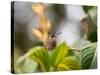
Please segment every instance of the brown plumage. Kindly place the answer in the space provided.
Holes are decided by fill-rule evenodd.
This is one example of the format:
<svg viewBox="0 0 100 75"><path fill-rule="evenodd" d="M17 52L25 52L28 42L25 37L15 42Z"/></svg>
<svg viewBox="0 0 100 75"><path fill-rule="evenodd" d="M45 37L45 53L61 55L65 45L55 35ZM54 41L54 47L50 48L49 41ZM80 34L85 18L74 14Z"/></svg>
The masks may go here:
<svg viewBox="0 0 100 75"><path fill-rule="evenodd" d="M44 41L44 47L49 50L51 50L55 48L56 46L56 42L55 37L49 37L46 41L45 43Z"/></svg>

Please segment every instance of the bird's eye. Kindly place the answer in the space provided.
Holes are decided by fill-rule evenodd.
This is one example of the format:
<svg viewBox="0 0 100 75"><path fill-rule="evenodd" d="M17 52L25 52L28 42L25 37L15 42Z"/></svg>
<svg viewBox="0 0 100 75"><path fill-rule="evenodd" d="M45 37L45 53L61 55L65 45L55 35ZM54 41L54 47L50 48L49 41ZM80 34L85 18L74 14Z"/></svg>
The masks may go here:
<svg viewBox="0 0 100 75"><path fill-rule="evenodd" d="M52 33L51 37L53 38L54 36Z"/></svg>

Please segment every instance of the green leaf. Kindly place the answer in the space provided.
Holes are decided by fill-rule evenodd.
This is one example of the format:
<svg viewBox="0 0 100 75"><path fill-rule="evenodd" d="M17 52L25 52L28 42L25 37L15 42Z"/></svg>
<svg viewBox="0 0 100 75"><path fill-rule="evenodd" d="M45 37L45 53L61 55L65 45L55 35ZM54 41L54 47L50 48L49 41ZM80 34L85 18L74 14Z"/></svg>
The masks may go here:
<svg viewBox="0 0 100 75"><path fill-rule="evenodd" d="M81 49L81 54L80 52L81 56L81 68L84 69L90 69L91 65L92 64L95 53L96 49L96 43L91 43L87 45L82 48ZM95 65L96 67L96 64Z"/></svg>
<svg viewBox="0 0 100 75"><path fill-rule="evenodd" d="M15 73L32 73L36 71L38 65L35 61L28 58L26 59L18 65L16 66L15 67Z"/></svg>
<svg viewBox="0 0 100 75"><path fill-rule="evenodd" d="M88 11L88 15L95 26L97 26L97 7L96 7L92 8L92 9Z"/></svg>
<svg viewBox="0 0 100 75"><path fill-rule="evenodd" d="M66 57L63 61L54 67L55 72L56 71L60 71L71 70L79 70L80 69L80 65L79 64L74 56L69 56L71 57Z"/></svg>
<svg viewBox="0 0 100 75"><path fill-rule="evenodd" d="M96 69L97 67L97 52L95 52L95 54L93 58L93 60L90 67L92 69ZM96 51L97 51L97 50L96 49Z"/></svg>
<svg viewBox="0 0 100 75"><path fill-rule="evenodd" d="M34 55L39 51L41 51L41 54L43 52L47 53L47 51L42 47L38 47L40 46L32 48L28 51L30 52L28 52L24 55L19 58L16 63L15 69L16 73L24 73L32 71L27 68L28 66L28 65L26 64L31 63L34 65L33 68L33 72L35 72L37 70L34 71L34 68L37 66L35 65L39 63L35 60L36 58L38 60L40 58L36 57L38 58L34 57L35 59L32 59L31 56ZM33 62L30 61L29 63L29 59L35 61ZM39 62L42 62L42 58L41 61ZM41 64L42 67L43 64ZM27 65L27 67L25 66ZM40 56L41 58L41 55ZM43 57L43 56L42 55L42 57ZM30 67L31 66L29 66L29 67ZM43 67L44 67L45 66L43 66ZM28 69L25 69L26 68ZM39 65L40 65L40 64L39 64Z"/></svg>
<svg viewBox="0 0 100 75"><path fill-rule="evenodd" d="M95 6L83 6L83 11L84 9L85 13L89 13L87 12Z"/></svg>
<svg viewBox="0 0 100 75"><path fill-rule="evenodd" d="M40 67L40 71L45 71L43 72L51 70L50 69L50 57L48 51L44 48L40 48L42 49L39 49L33 52L32 55L28 56L34 60L38 63Z"/></svg>
<svg viewBox="0 0 100 75"><path fill-rule="evenodd" d="M57 46L54 50L52 54L52 64L55 65L59 64L65 57L67 55L68 51L68 47L65 43L64 41L63 43Z"/></svg>

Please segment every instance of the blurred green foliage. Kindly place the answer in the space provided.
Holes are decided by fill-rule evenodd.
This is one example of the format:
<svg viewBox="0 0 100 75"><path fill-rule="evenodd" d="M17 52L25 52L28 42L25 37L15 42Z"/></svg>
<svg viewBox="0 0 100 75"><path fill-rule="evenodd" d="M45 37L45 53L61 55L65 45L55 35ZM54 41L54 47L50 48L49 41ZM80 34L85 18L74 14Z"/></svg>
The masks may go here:
<svg viewBox="0 0 100 75"><path fill-rule="evenodd" d="M95 6L85 6L84 4L83 9L86 13L89 13L87 12Z"/></svg>
<svg viewBox="0 0 100 75"><path fill-rule="evenodd" d="M92 42L97 42L97 6L82 6L83 7L83 9L88 17L90 18L92 26L94 27L94 31L91 30L92 32L90 33L90 35L88 36L88 40ZM90 29L89 30L90 30Z"/></svg>
<svg viewBox="0 0 100 75"><path fill-rule="evenodd" d="M79 54L79 58L76 56L75 51L76 50L71 50L70 47L67 46L65 42L64 42L60 44L57 47L51 51L46 50L44 47L35 47L29 50L29 52L25 54L25 55L18 59L18 61L15 66L16 73L26 73L39 72L43 71L42 72L59 71L75 70L84 69L88 69L90 68L93 61L94 56L96 49L96 43L89 43L85 45L80 49ZM98 64L94 64L92 65L96 65Z"/></svg>

